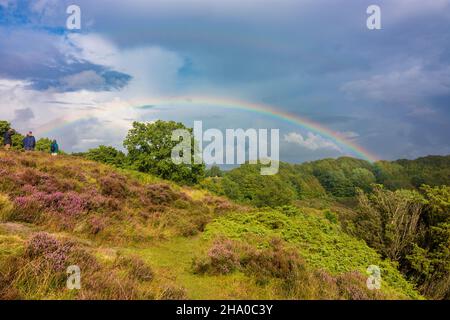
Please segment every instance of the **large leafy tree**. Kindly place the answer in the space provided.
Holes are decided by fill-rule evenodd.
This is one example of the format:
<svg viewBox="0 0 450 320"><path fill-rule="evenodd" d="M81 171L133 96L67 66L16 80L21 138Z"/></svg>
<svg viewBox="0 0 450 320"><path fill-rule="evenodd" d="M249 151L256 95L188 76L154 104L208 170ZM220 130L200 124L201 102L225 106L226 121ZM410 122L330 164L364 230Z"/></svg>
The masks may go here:
<svg viewBox="0 0 450 320"><path fill-rule="evenodd" d="M425 200L421 224L422 226L419 238L410 254L406 257L409 263L410 273L411 278L418 284L424 294L435 299L450 299L450 186L431 187L424 184L421 189L424 194Z"/></svg>
<svg viewBox="0 0 450 320"><path fill-rule="evenodd" d="M401 261L411 249L413 243L417 240L421 213L423 206L423 198L417 191L407 190L400 190L394 191L386 190L382 185L375 185L371 194L367 194L361 191L358 193L358 211L360 213L355 221L361 237L371 246L375 248L385 256L395 261Z"/></svg>
<svg viewBox="0 0 450 320"><path fill-rule="evenodd" d="M266 176L262 176L260 173L261 164L249 164L247 163L234 170L229 171L221 181L224 194L234 200L250 203L259 207L266 207L264 206L275 207L290 204L295 198L295 189L288 182L284 180L281 174Z"/></svg>
<svg viewBox="0 0 450 320"><path fill-rule="evenodd" d="M125 168L128 162L125 154L120 151L115 149L114 147L101 145L98 148L90 149L87 153L83 154L84 157L90 160L96 161L108 164L113 165L120 168Z"/></svg>
<svg viewBox="0 0 450 320"><path fill-rule="evenodd" d="M16 150L19 150L23 149L23 142L24 136L18 133L18 132L14 132L16 133L12 136L12 148ZM4 133L10 129L11 129L11 125L9 122L5 121L0 121L0 140L1 146L3 143L3 139Z"/></svg>
<svg viewBox="0 0 450 320"><path fill-rule="evenodd" d="M0 137L3 138L4 133L10 129L11 127L10 123L6 121L0 121Z"/></svg>
<svg viewBox="0 0 450 320"><path fill-rule="evenodd" d="M12 148L15 150L21 150L24 148L23 139L26 137L21 134L17 132L15 132L15 133L12 137Z"/></svg>
<svg viewBox="0 0 450 320"><path fill-rule="evenodd" d="M134 122L132 128L129 132L124 142L124 146L128 151L128 156L132 167L139 171L154 174L163 178L172 180L181 183L194 184L200 181L204 176L205 168L204 164L194 164L194 139L192 135L192 130L185 127L182 123L171 121L163 121L159 120L153 123L144 123ZM178 141L172 141L172 133L178 129L188 130L191 134L191 164L175 164L171 157L172 151L179 143Z"/></svg>

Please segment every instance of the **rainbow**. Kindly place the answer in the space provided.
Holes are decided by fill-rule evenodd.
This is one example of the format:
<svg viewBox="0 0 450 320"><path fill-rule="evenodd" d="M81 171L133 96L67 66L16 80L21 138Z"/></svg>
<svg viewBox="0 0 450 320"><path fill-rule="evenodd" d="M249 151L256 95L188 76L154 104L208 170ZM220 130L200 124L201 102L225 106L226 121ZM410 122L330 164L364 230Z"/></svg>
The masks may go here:
<svg viewBox="0 0 450 320"><path fill-rule="evenodd" d="M142 106L183 106L187 107L192 106L218 107L228 109L232 109L252 112L278 119L313 132L320 135L349 150L353 155L368 161L373 162L377 161L378 157L341 134L330 129L317 122L311 120L294 114L283 111L279 108L259 103L255 103L227 98L223 98L202 96L187 96L185 97L172 97L152 98L129 101L124 101L113 104L109 104L104 110L110 110L113 108L131 108L138 109ZM56 119L36 129L42 135L63 127L84 118L88 118L92 116L89 112L79 113L79 114Z"/></svg>

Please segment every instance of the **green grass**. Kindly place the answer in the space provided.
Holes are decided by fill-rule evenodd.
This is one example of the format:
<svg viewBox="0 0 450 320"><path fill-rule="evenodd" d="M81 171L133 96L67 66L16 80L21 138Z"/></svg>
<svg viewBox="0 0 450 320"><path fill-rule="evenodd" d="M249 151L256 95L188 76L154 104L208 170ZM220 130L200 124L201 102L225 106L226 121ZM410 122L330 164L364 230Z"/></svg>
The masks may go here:
<svg viewBox="0 0 450 320"><path fill-rule="evenodd" d="M255 284L253 279L239 272L228 275L198 275L193 273L191 267L192 259L196 256L208 246L209 242L199 237L188 238L178 237L155 246L144 248L136 247L119 249L126 254L135 254L139 256L153 268L157 274L158 281L165 282L175 282L183 287L187 290L187 297L194 300L209 299L276 299L277 295L275 293L274 286L269 285L263 290Z"/></svg>

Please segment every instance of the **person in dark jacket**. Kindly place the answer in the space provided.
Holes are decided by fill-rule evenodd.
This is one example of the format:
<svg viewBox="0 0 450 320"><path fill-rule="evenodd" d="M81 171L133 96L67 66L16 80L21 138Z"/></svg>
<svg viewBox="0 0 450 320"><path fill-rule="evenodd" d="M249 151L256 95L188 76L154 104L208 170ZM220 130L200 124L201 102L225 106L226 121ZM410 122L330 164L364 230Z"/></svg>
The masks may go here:
<svg viewBox="0 0 450 320"><path fill-rule="evenodd" d="M50 149L52 156L54 156L58 155L59 149L59 148L58 144L56 140L53 140L52 144L51 145Z"/></svg>
<svg viewBox="0 0 450 320"><path fill-rule="evenodd" d="M4 141L3 141L5 149L10 149L12 145L12 136L14 135L15 131L12 129L8 129L10 130L6 131L3 138L4 138Z"/></svg>
<svg viewBox="0 0 450 320"><path fill-rule="evenodd" d="M34 151L36 145L36 141L34 136L33 135L31 131L27 134L27 136L23 139L24 149L27 151Z"/></svg>

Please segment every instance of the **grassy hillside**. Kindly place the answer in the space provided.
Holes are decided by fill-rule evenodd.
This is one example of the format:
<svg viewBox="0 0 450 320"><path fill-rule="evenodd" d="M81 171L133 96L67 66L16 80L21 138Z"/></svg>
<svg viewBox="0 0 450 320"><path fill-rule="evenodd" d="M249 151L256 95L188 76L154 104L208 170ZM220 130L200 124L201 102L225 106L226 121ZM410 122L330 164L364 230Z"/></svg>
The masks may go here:
<svg viewBox="0 0 450 320"><path fill-rule="evenodd" d="M421 298L413 286L405 280L392 262L383 259L363 242L344 233L330 211L287 206L276 209L261 209L237 204L199 189L182 187L146 174L118 169L72 156L52 157L44 153L0 152L0 298L5 299L295 299L398 299ZM66 290L66 268L70 265L79 265L82 273L82 290ZM378 265L382 271L382 290L369 290L366 285L368 265ZM323 193L322 187L316 183L309 184L314 192Z"/></svg>

